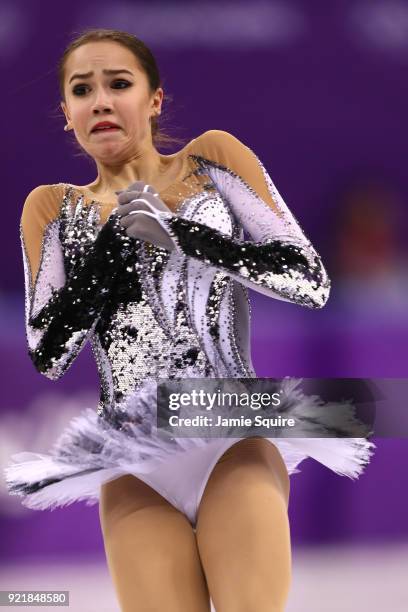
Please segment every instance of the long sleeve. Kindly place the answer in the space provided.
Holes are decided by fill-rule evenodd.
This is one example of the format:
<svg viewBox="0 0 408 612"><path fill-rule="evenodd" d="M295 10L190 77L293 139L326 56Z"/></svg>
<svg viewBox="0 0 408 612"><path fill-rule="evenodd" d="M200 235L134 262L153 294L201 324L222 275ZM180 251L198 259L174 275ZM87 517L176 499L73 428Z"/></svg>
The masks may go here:
<svg viewBox="0 0 408 612"><path fill-rule="evenodd" d="M223 271L236 280L254 290L278 299L292 302L312 308L321 308L327 301L330 290L330 281L320 258L280 195L259 159L250 149L229 133L218 130L212 130L203 134L197 141L197 151L195 157L203 173L209 176L227 203L242 229L248 234L249 240L234 238L204 224L162 211L156 217L159 223L166 229L173 240L176 250L190 257L196 258Z"/></svg>
<svg viewBox="0 0 408 612"><path fill-rule="evenodd" d="M120 266L131 249L130 241L121 227L117 215L111 215L98 234L94 242L70 262L68 273L60 237L60 212L62 197L58 185L44 185L36 188L28 196L25 202L20 224L20 230L25 276L25 320L28 352L37 370L52 380L60 378L82 349L97 323Z"/></svg>

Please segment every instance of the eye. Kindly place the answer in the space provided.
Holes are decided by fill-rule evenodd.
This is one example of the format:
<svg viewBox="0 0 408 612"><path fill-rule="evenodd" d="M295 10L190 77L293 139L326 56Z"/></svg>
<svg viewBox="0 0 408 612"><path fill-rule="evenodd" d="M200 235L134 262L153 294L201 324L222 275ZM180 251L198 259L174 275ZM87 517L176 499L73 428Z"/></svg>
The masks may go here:
<svg viewBox="0 0 408 612"><path fill-rule="evenodd" d="M80 96L84 95L85 91L84 91L87 86L88 88L88 86L84 84L80 84L75 86L72 91L74 95L79 96Z"/></svg>
<svg viewBox="0 0 408 612"><path fill-rule="evenodd" d="M116 79L111 84L112 88L117 89L123 89L131 86L133 84L125 79ZM77 84L72 90L74 95L78 96L82 96L86 94L89 89L89 85L85 84Z"/></svg>
<svg viewBox="0 0 408 612"><path fill-rule="evenodd" d="M128 81L124 79L118 79L114 81L113 80L112 86L113 88L118 89L126 88L132 85L131 84L129 81Z"/></svg>

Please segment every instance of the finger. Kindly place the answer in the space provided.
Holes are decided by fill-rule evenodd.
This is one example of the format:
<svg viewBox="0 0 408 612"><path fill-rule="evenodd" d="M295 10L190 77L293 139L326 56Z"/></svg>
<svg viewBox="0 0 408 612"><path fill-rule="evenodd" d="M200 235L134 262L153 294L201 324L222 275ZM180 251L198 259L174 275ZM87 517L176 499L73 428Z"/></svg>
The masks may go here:
<svg viewBox="0 0 408 612"><path fill-rule="evenodd" d="M159 198L156 197L154 193L148 192L140 192L132 191L130 192L124 192L118 196L118 201L121 207L122 206L136 200L146 201L157 207Z"/></svg>
<svg viewBox="0 0 408 612"><path fill-rule="evenodd" d="M138 202L146 202L154 207L158 207L158 200L155 195L149 192L139 193L141 192L129 192L129 196L124 195L119 201L122 206L129 203L133 201Z"/></svg>
<svg viewBox="0 0 408 612"><path fill-rule="evenodd" d="M134 215L130 214L120 218L120 223L123 228L127 228L131 226L132 224L136 228L138 224L138 220L136 219L137 215Z"/></svg>
<svg viewBox="0 0 408 612"><path fill-rule="evenodd" d="M119 204L125 204L131 201L136 199L140 196L142 192L134 190L135 191L125 191L121 193L118 197L118 200Z"/></svg>
<svg viewBox="0 0 408 612"><path fill-rule="evenodd" d="M118 209L117 212L118 216L122 217L127 215L133 211L151 211L148 207L145 202L137 201L133 201L129 203L121 205Z"/></svg>
<svg viewBox="0 0 408 612"><path fill-rule="evenodd" d="M121 226L127 229L130 228L135 236L137 232L146 232L149 227L157 227L156 222L149 217L138 213L134 214L131 213L121 218L120 221Z"/></svg>
<svg viewBox="0 0 408 612"><path fill-rule="evenodd" d="M140 191L145 192L156 193L156 191L152 185L148 184L143 181L136 181L128 186L126 191Z"/></svg>
<svg viewBox="0 0 408 612"><path fill-rule="evenodd" d="M150 203L150 204L156 208L158 207L160 208L163 204L159 197L158 198L158 194L150 192L142 192L142 193L138 195L138 199L142 199L145 200Z"/></svg>
<svg viewBox="0 0 408 612"><path fill-rule="evenodd" d="M126 204L121 205L118 209L118 216L124 216L130 214L137 211L145 211L151 214L152 213L151 204L145 197L141 197Z"/></svg>
<svg viewBox="0 0 408 612"><path fill-rule="evenodd" d="M151 185L146 184L144 188L143 187L143 192L146 193L150 193L157 198L158 194L155 188Z"/></svg>

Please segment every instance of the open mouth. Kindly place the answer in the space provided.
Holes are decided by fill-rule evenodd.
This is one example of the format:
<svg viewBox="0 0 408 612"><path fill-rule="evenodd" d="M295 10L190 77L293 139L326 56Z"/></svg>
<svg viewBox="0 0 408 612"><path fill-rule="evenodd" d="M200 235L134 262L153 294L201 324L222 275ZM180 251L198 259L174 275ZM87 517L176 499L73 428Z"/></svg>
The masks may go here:
<svg viewBox="0 0 408 612"><path fill-rule="evenodd" d="M120 129L119 127L111 126L104 126L106 127L101 127L93 129L91 133L110 132L119 131Z"/></svg>

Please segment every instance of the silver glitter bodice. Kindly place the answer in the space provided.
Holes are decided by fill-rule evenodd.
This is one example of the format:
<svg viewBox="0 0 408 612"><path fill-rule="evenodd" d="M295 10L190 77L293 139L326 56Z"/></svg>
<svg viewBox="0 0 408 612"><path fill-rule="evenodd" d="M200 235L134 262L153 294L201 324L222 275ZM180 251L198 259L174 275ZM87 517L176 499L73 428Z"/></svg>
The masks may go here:
<svg viewBox="0 0 408 612"><path fill-rule="evenodd" d="M101 415L105 409L122 403L148 378L171 378L179 376L212 376L215 372L200 345L200 340L191 324L185 296L186 266L181 266L178 278L174 279L170 289L172 268L169 264L169 252L149 243L131 240L133 256L121 261L120 292L114 287L108 292L116 297L119 292L121 296L110 303L106 297L105 306L88 335L96 361L101 383L101 398L98 411ZM58 232L58 251L53 250L50 244L45 244L46 255L42 262L41 271L45 271L62 251L65 271L68 278L80 258L86 258L90 248L95 243L101 228L99 203L85 204L84 197L68 186L61 206L60 217L55 223L54 232ZM223 274L218 274L213 283L208 298L208 321L217 321L216 296L222 285ZM58 378L71 362L75 344L70 339L65 363L59 363L48 371L49 378ZM171 312L166 312L162 304L161 294L164 282L171 293L172 307ZM44 293L40 292L40 283L37 283L36 303L49 304L49 283L44 284ZM209 199L205 193L190 201L191 205ZM83 285L80 289L80 294L91 288ZM82 338L82 330L76 333Z"/></svg>
<svg viewBox="0 0 408 612"><path fill-rule="evenodd" d="M173 214L152 208L159 231L166 230L176 248L170 252L154 244L128 237L114 211L105 223L101 222L101 204L97 202L86 203L83 196L70 186L66 186L58 214L45 225L42 240L40 264L34 287L31 279L30 254L22 232L26 287L26 325L29 353L37 369L50 378L57 379L65 372L86 342L90 341L97 363L101 384L101 394L98 412L102 416L120 408L146 379L185 377L254 377L249 344L250 305L247 292L250 288L275 298L314 308L321 308L329 296L330 282L320 258L280 196L259 159L245 147L251 166L248 176L239 175L231 168L196 151L189 156L196 175L206 177L200 189L182 198ZM265 182L273 207L259 196L253 185L252 176Z"/></svg>

